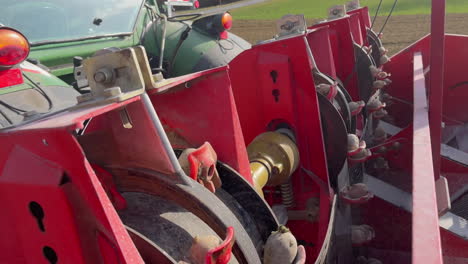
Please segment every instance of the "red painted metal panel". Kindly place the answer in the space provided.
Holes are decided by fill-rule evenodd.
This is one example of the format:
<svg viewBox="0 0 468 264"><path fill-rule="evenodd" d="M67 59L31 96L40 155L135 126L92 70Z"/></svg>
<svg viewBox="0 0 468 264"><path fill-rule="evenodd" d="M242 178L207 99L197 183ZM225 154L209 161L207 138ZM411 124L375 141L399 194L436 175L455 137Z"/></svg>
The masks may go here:
<svg viewBox="0 0 468 264"><path fill-rule="evenodd" d="M368 46L367 37L367 28L368 30L371 26L371 19L369 13L368 7L367 6L355 10L349 11L348 14L358 14L359 16L359 20L363 38L366 46L367 44Z"/></svg>
<svg viewBox="0 0 468 264"><path fill-rule="evenodd" d="M441 169L442 175L446 178L448 182L449 192L451 196L456 193L468 186L468 168L467 166L444 157L441 157Z"/></svg>
<svg viewBox="0 0 468 264"><path fill-rule="evenodd" d="M413 117L410 113L412 112L413 96L413 89L411 89L413 81L413 57L415 52L422 52L424 65L429 65L430 45L430 37L426 36L398 53L392 57L390 62L384 65L384 70L392 74L391 78L392 82L385 90L395 99L392 99L392 103L387 105L386 109L391 117L395 117L392 120L397 127L406 127L412 123Z"/></svg>
<svg viewBox="0 0 468 264"><path fill-rule="evenodd" d="M372 256L380 259L384 263L410 263L410 258L405 261L394 261L392 258L392 254L387 254L390 252L406 252L410 257L411 247L411 214L403 209L393 205L379 198L375 197L368 202L360 206L363 223L370 225L375 229L376 235L369 246L386 252L388 253L383 256Z"/></svg>
<svg viewBox="0 0 468 264"><path fill-rule="evenodd" d="M454 35L447 35L445 38L445 55L444 78L443 107L444 121L450 123L459 125L459 124L468 122L468 110L466 104L466 98L468 98L468 89L466 89L468 84L468 79L466 75L466 70L468 67L468 49L466 48L468 44L468 36Z"/></svg>
<svg viewBox="0 0 468 264"><path fill-rule="evenodd" d="M21 71L21 69L18 68L14 69L0 70L0 88L5 88L5 87L9 88L9 87L21 84L24 82L23 77Z"/></svg>
<svg viewBox="0 0 468 264"><path fill-rule="evenodd" d="M300 153L300 166L313 172L328 186L328 173L318 104L314 81L312 75L313 66L307 49L308 45L305 36L299 36L255 46L239 55L229 64L229 72L241 124L246 144L250 143L256 136L271 129L270 124L286 122L295 133ZM320 219L318 223L313 223L306 221L289 221L288 226L297 238L315 246L306 246L307 255L309 259L314 259L317 255L326 233L328 223L330 202L329 190L323 190L300 169L292 177L294 192L294 199L296 203L294 210L304 210L308 198L320 196Z"/></svg>
<svg viewBox="0 0 468 264"><path fill-rule="evenodd" d="M326 26L330 27L329 28L330 41L337 75L344 84L351 97L356 101L360 100L359 97L359 90L357 86L357 75L355 69L356 61L354 55L354 50L353 39L349 17L346 17L329 21L312 26L308 29L314 29Z"/></svg>
<svg viewBox="0 0 468 264"><path fill-rule="evenodd" d="M222 67L215 71L205 72L202 78L195 78L189 84L189 88L178 89L175 87L176 92L167 91L167 93L151 95L151 99L172 141L173 146L177 148L198 147L207 141L212 145L216 152L219 160L228 164L242 174L247 180L251 182L250 173L250 168L236 105L234 99L229 77L226 71L226 67ZM176 135L184 140L175 141L172 135Z"/></svg>
<svg viewBox="0 0 468 264"><path fill-rule="evenodd" d="M145 168L154 170L168 175L172 175L176 172L171 163L169 157L164 150L163 144L158 133L154 128L142 102L139 100L131 104L127 105L125 109L127 112L132 124L132 129L125 128L122 124L120 113L117 111L108 112L91 121L100 123L99 128L94 131L87 132L79 139L84 149L89 160L93 163L109 166L139 168Z"/></svg>
<svg viewBox="0 0 468 264"><path fill-rule="evenodd" d="M335 79L336 79L336 70L334 62L334 57L330 41L330 35L328 26L324 26L313 30L307 33L306 37L317 67L319 71L328 75Z"/></svg>
<svg viewBox="0 0 468 264"><path fill-rule="evenodd" d="M431 73L429 91L429 115L431 130L432 147L433 149L434 175L437 180L440 176L440 154L441 132L442 113L444 74L445 31L445 0L432 0L431 31Z"/></svg>
<svg viewBox="0 0 468 264"><path fill-rule="evenodd" d="M48 263L42 251L47 246L56 252L58 263L102 263L103 259L114 259L122 263L143 263L143 262L96 175L87 161L80 146L73 135L65 128L54 129L48 126L47 129L23 130L19 132L0 133L0 143L2 147L0 154L0 199L9 203L8 207L15 211L6 210L7 214L18 228L7 233L12 237L0 236L1 246L13 240L19 241L18 247L11 252L5 252L0 259L6 259L5 263L17 263L18 256L25 255L24 261L31 263ZM40 203L43 209L45 232L34 231L38 226L25 203L32 201ZM104 252L100 250L105 247L112 249ZM68 178L64 178L64 171Z"/></svg>
<svg viewBox="0 0 468 264"><path fill-rule="evenodd" d="M354 42L361 46L365 45L366 43L365 41L366 37L366 33L365 35L361 34L363 33L361 26L360 18L359 14L350 14L350 18L349 19L350 23L350 27L351 33L353 37Z"/></svg>
<svg viewBox="0 0 468 264"><path fill-rule="evenodd" d="M432 157L431 138L427 108L425 81L423 70L422 54L416 53L414 57L414 98L413 155L413 193L412 238L412 263L442 263L442 255L437 205Z"/></svg>
<svg viewBox="0 0 468 264"><path fill-rule="evenodd" d="M467 242L466 238L463 238L455 235L455 234L444 229L441 229L441 237L444 256L444 263L451 264L464 264L468 263L468 257ZM467 223L455 223L463 225Z"/></svg>

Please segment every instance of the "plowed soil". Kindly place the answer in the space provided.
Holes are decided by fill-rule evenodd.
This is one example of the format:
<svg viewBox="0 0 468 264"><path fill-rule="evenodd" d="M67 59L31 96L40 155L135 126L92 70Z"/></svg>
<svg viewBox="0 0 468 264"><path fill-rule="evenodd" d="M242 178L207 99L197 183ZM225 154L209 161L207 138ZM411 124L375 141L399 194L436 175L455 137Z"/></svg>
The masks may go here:
<svg viewBox="0 0 468 264"><path fill-rule="evenodd" d="M391 17L387 25L384 30L383 41L386 48L393 54L404 48L424 36L430 32L430 15L401 15ZM272 38L275 34L275 21L271 20L234 20L232 32L246 39L253 44L259 41ZM464 34L468 35L468 14L450 14L447 16L446 29L446 33L459 34ZM380 31L382 25L386 17L378 17L373 30ZM312 25L319 20L310 20L307 25Z"/></svg>

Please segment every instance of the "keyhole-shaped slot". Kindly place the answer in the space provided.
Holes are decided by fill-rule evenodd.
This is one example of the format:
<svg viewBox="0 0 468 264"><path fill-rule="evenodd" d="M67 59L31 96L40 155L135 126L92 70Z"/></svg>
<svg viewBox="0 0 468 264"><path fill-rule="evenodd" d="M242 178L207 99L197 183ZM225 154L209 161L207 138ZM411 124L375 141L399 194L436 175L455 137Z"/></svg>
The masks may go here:
<svg viewBox="0 0 468 264"><path fill-rule="evenodd" d="M58 262L58 258L56 252L50 247L46 246L44 247L43 248L43 253L44 257L48 260L50 264L56 264Z"/></svg>
<svg viewBox="0 0 468 264"><path fill-rule="evenodd" d="M280 91L278 89L274 89L272 92L272 94L275 100L275 102L279 102Z"/></svg>
<svg viewBox="0 0 468 264"><path fill-rule="evenodd" d="M274 70L270 72L270 75L274 84L275 82L276 84L278 75L277 71Z"/></svg>
<svg viewBox="0 0 468 264"><path fill-rule="evenodd" d="M29 203L29 209L31 213L36 219L39 229L43 232L45 232L45 227L43 221L44 215L45 217L44 211L40 204L34 201L33 201Z"/></svg>

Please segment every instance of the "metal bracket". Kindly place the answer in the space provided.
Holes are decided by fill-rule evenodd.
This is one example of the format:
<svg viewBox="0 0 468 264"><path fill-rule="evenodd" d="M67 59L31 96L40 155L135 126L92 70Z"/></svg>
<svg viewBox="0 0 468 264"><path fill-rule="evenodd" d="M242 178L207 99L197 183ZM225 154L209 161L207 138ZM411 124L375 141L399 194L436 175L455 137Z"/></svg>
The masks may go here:
<svg viewBox="0 0 468 264"><path fill-rule="evenodd" d="M347 12L358 9L359 7L360 9L360 1L358 0L353 0L346 3L346 10Z"/></svg>
<svg viewBox="0 0 468 264"><path fill-rule="evenodd" d="M130 48L101 52L85 60L83 64L83 70L88 78L89 85L91 89L90 93L81 95L77 97L78 103L77 107L105 104L105 103L120 102L126 100L144 93L145 89L149 90L159 88L170 83L172 80L165 80L160 76L152 74L145 49L142 45Z"/></svg>
<svg viewBox="0 0 468 264"><path fill-rule="evenodd" d="M298 14L300 15L293 15L289 14L284 16L280 19L276 21L276 29L278 33L278 37L290 36L291 35L297 34L301 34L305 32L307 28L305 19L304 15Z"/></svg>
<svg viewBox="0 0 468 264"><path fill-rule="evenodd" d="M199 4L197 0L184 1L182 0L172 0L164 2L164 4L167 8L167 15L169 18L173 16L173 7L177 6L181 6L190 7L193 9L197 9L199 6Z"/></svg>
<svg viewBox="0 0 468 264"><path fill-rule="evenodd" d="M451 208L451 203L449 191L448 182L446 178L442 176L440 176L440 177L435 183L438 210L439 216L441 216L448 212Z"/></svg>
<svg viewBox="0 0 468 264"><path fill-rule="evenodd" d="M77 99L80 106L94 104L98 104L114 102L120 102L134 97L143 93L145 89L145 83L139 65L139 61L135 52L131 47L126 49L109 52L88 58L83 63L83 70L88 78L88 82L91 89L90 93L78 96Z"/></svg>
<svg viewBox="0 0 468 264"><path fill-rule="evenodd" d="M338 19L344 17L346 14L346 9L345 5L338 5L331 7L328 11L328 20Z"/></svg>

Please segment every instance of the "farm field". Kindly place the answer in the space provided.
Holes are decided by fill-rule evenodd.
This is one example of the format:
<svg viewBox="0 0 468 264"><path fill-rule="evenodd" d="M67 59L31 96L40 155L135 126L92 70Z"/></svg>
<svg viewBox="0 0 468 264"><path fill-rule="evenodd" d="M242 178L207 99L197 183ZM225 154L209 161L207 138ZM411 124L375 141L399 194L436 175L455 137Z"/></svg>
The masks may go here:
<svg viewBox="0 0 468 264"><path fill-rule="evenodd" d="M384 31L383 40L385 45L389 50L392 55L424 36L430 32L430 0L400 0L395 9L394 14L390 19ZM278 10L278 16L273 19L239 19L238 14L242 17L250 17L248 9L258 10L259 18L263 12L259 6L267 5L266 9L272 9L268 4L273 5L277 2L286 2L289 0L272 0L271 2L267 2L238 9L239 10L245 10L241 12L234 10L233 14L234 20L232 32L239 35L254 44L259 41L272 38L275 34L275 23L276 19L281 17ZM463 34L468 35L468 1L451 0L447 2L447 11L446 32L454 34ZM329 8L332 2L328 0L322 2L317 0L309 2L320 2L314 9L318 9L321 13L315 10L310 12L307 6L313 6L310 4L304 4L303 13L307 14L309 11L309 16L306 15L308 26L316 23L324 18L328 6ZM387 16L385 15L390 9L394 1L388 0L383 0L381 15L376 20L374 29L379 32L381 27ZM361 0L361 4L369 3L371 16L375 13L375 6L379 2L376 0ZM289 13L286 8L282 14L293 13L291 14L301 13L298 9ZM302 0L294 0L294 2L305 2ZM268 17L274 16L271 13Z"/></svg>
<svg viewBox="0 0 468 264"><path fill-rule="evenodd" d="M271 0L266 2L232 10L234 20L232 32L239 35L254 44L261 40L268 39L275 35L275 21L286 14L304 14L310 26L326 17L328 8L334 5L346 3L348 0ZM393 55L397 52L430 32L430 22L431 0L399 0L387 26L384 31L383 42ZM447 6L447 17L446 32L457 34L468 34L468 0L451 0L446 2ZM379 16L376 21L375 30L379 31L394 2L393 0L383 0ZM361 5L368 5L372 18L380 0L361 0Z"/></svg>
<svg viewBox="0 0 468 264"><path fill-rule="evenodd" d="M393 16L390 20L384 31L383 41L385 45L390 51L391 55L395 53L429 33L430 29L430 15L400 15L398 16ZM269 20L259 21L257 20L234 20L232 32L239 35L254 44L261 40L270 39L275 33L275 20ZM468 35L468 14L449 14L447 17L446 30L448 33L459 34L464 34ZM379 29L386 17L378 17L375 28ZM311 25L318 20L309 19L307 25Z"/></svg>
<svg viewBox="0 0 468 264"><path fill-rule="evenodd" d="M249 20L275 20L286 14L304 14L306 18L311 19L323 18L326 17L328 8L334 5L343 4L350 0L270 0L265 2L236 9L231 12L236 19ZM394 15L403 15L430 14L431 6L431 0L399 0L394 11ZM452 0L446 1L447 7L447 13L468 13L468 1L464 0ZM369 6L372 16L381 0L361 0L361 6ZM380 11L380 15L387 15L393 5L394 0L383 0Z"/></svg>

